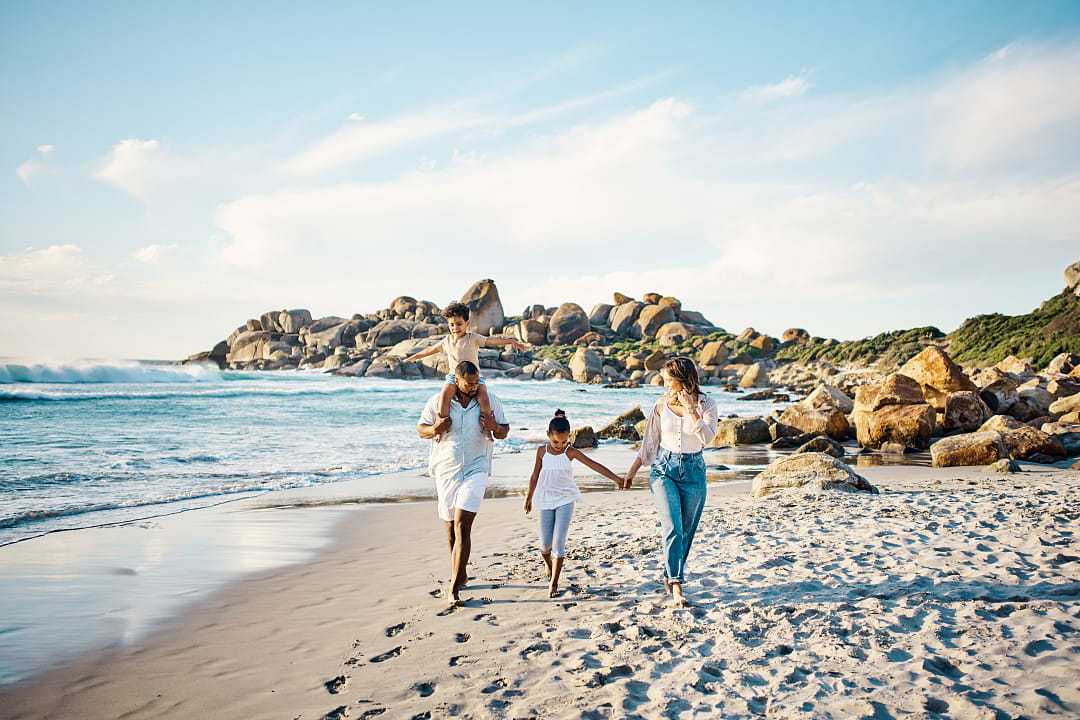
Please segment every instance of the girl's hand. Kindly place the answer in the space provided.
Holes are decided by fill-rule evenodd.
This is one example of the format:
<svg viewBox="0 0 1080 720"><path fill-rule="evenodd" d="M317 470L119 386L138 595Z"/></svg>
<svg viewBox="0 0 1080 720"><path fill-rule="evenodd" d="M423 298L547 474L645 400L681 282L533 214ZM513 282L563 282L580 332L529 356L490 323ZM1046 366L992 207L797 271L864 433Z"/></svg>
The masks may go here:
<svg viewBox="0 0 1080 720"><path fill-rule="evenodd" d="M526 497L524 504L524 512L527 514L531 513L532 507L532 497Z"/></svg>

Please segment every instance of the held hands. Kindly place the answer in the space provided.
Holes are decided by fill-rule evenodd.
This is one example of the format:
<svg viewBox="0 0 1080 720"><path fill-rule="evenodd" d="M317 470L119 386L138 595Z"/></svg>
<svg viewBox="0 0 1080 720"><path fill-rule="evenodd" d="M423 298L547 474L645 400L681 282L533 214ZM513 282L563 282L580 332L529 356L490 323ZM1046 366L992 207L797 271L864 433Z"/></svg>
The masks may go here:
<svg viewBox="0 0 1080 720"><path fill-rule="evenodd" d="M628 471L622 480L621 488L625 490L631 489L632 485L636 472L632 472Z"/></svg>

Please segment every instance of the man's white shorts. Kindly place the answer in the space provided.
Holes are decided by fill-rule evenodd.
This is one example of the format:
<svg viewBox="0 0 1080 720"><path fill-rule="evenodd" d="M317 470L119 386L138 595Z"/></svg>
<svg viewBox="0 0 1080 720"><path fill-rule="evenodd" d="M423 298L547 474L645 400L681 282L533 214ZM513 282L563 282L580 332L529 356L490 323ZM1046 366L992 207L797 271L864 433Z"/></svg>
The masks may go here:
<svg viewBox="0 0 1080 720"><path fill-rule="evenodd" d="M438 512L441 519L445 521L452 521L454 517L454 509L458 508L470 512L477 512L484 497L488 477L486 473L478 472L469 475L464 478L437 482L438 506Z"/></svg>

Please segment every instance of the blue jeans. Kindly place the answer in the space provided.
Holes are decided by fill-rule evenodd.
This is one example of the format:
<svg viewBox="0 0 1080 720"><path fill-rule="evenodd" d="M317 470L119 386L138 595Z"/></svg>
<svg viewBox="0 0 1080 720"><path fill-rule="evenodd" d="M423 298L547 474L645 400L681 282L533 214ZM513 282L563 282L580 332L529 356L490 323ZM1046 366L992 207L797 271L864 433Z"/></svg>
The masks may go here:
<svg viewBox="0 0 1080 720"><path fill-rule="evenodd" d="M666 578L676 582L683 582L685 565L705 504L707 493L705 463L702 453L676 453L660 448L650 471L649 487L656 506L661 524Z"/></svg>

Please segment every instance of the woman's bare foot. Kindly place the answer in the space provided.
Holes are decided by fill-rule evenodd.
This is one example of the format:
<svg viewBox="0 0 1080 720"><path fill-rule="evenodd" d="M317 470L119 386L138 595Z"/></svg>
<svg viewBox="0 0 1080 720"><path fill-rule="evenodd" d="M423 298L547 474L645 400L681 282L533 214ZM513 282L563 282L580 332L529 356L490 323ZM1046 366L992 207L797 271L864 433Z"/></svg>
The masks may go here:
<svg viewBox="0 0 1080 720"><path fill-rule="evenodd" d="M675 582L670 584L672 598L671 601L673 606L678 607L688 607L690 603L683 594L681 586L681 583Z"/></svg>
<svg viewBox="0 0 1080 720"><path fill-rule="evenodd" d="M663 580L664 590L667 595L671 595L672 591L672 586L669 579L665 576Z"/></svg>

